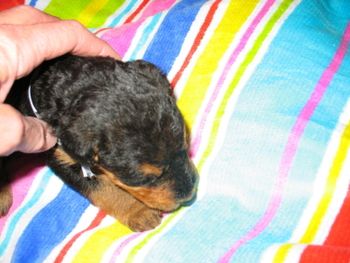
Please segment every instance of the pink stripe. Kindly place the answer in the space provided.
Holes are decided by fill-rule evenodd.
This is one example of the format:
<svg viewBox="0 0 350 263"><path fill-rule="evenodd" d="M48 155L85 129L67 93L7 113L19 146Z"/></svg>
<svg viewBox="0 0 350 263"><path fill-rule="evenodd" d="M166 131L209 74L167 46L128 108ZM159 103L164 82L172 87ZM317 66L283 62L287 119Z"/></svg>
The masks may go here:
<svg viewBox="0 0 350 263"><path fill-rule="evenodd" d="M10 172L12 178L11 188L13 195L13 203L8 213L5 217L0 218L0 232L1 232L5 224L9 218L13 213L22 203L28 192L37 173L43 168L43 164L40 159L40 158L32 156L21 156L18 158L16 158L16 161L12 160L11 161L9 169L9 174ZM20 163L20 169L18 167Z"/></svg>
<svg viewBox="0 0 350 263"><path fill-rule="evenodd" d="M129 243L137 238L143 234L141 233L137 233L130 236L121 243L113 254L112 259L111 257L110 263L116 262L117 259L120 254L123 250Z"/></svg>
<svg viewBox="0 0 350 263"><path fill-rule="evenodd" d="M289 137L281 160L278 177L267 209L260 220L257 223L247 234L237 241L223 257L218 261L221 263L228 262L240 246L259 235L269 224L276 214L282 200L282 194L284 186L287 180L288 174L295 156L299 142L301 138L306 126L328 87L343 60L349 45L350 39L350 22L347 27L340 45L330 64L326 69L322 75L314 90L306 104L299 115L292 129Z"/></svg>
<svg viewBox="0 0 350 263"><path fill-rule="evenodd" d="M193 140L191 144L191 156L195 156L201 143L204 128L207 121L207 119L215 101L218 96L219 92L222 87L228 73L233 63L234 63L238 56L244 48L251 37L255 29L260 22L263 18L268 12L272 5L274 4L275 0L268 0L256 16L240 40L240 42L231 55L222 73L207 105L205 109L196 133Z"/></svg>
<svg viewBox="0 0 350 263"><path fill-rule="evenodd" d="M139 20L135 22L127 24L117 28L109 30L100 37L110 44L121 57L123 57L127 51L130 45L132 40L134 37L139 26L143 23L145 19L158 13L168 9L173 5L176 0L155 0L146 7Z"/></svg>

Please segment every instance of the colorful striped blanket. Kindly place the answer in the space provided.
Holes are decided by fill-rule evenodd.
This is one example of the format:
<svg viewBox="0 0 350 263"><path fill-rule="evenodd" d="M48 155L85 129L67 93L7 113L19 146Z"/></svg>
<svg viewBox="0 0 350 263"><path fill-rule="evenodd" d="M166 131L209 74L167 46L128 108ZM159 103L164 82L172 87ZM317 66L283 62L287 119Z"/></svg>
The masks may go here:
<svg viewBox="0 0 350 263"><path fill-rule="evenodd" d="M0 262L162 262L166 263L201 262L350 262L350 151L350 1L346 0L94 0L26 0L27 4L64 19L77 19L111 45L125 60L144 59L158 65L167 75L172 84L178 103L192 132L191 154L200 174L198 198L193 205L166 216L159 227L149 232L134 233L90 204L85 199L62 183L38 157L25 156L14 165L13 170L17 179L13 184L14 204L8 216L0 220ZM17 3L22 1L2 1L0 7Z"/></svg>

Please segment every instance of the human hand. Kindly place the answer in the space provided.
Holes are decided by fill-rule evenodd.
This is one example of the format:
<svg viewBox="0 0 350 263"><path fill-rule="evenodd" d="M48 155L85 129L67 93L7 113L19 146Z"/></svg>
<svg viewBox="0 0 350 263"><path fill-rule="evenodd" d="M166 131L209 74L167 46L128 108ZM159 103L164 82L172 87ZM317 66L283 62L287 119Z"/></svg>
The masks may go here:
<svg viewBox="0 0 350 263"><path fill-rule="evenodd" d="M5 156L10 154L15 151L20 151L29 153L44 151L54 146L57 140L50 132L49 125L38 119L21 115L18 111L8 105L4 104L5 99L9 91L15 80L27 75L36 67L44 61L69 53L82 56L110 56L120 60L120 57L104 41L97 38L79 23L75 21L61 20L28 6L21 6L0 12L0 156Z"/></svg>

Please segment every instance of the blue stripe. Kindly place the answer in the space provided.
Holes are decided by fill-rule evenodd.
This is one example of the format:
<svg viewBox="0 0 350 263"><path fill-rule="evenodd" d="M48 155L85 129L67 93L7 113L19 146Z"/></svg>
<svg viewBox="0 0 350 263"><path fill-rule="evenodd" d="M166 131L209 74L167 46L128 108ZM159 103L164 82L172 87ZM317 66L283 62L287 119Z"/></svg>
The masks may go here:
<svg viewBox="0 0 350 263"><path fill-rule="evenodd" d="M162 13L158 13L153 17L152 18L150 22L145 28L143 31L141 38L136 47L133 51L132 55L130 56L130 60L132 60L139 59L138 55L140 51L144 48L147 42L147 41L150 37L150 35L157 25L161 18L162 17Z"/></svg>
<svg viewBox="0 0 350 263"><path fill-rule="evenodd" d="M27 262L43 262L52 250L70 233L77 223L88 206L89 202L76 192L64 185L58 196L35 216L22 234L16 246L12 262L16 262L20 263Z"/></svg>
<svg viewBox="0 0 350 263"><path fill-rule="evenodd" d="M144 56L144 59L155 64L161 68L164 73L168 73L171 68L181 49L184 40L194 20L203 4L208 1L203 0L184 0L175 5L169 12L163 21L158 31L147 50Z"/></svg>
<svg viewBox="0 0 350 263"><path fill-rule="evenodd" d="M18 210L18 211L12 218L7 229L4 240L0 243L0 256L4 256L3 255L9 245L10 239L12 236L18 223L25 213L37 203L42 195L47 186L52 175L52 174L51 170L47 170L43 175L43 176L37 189L37 190L28 202L24 204L24 206Z"/></svg>
<svg viewBox="0 0 350 263"><path fill-rule="evenodd" d="M31 0L29 4L29 5L34 7L36 4L38 0Z"/></svg>
<svg viewBox="0 0 350 263"><path fill-rule="evenodd" d="M136 0L132 0L134 1L130 1L130 2L126 8L116 17L114 19L110 24L109 27L113 27L120 23L122 19L124 19L127 14L132 10L138 1Z"/></svg>

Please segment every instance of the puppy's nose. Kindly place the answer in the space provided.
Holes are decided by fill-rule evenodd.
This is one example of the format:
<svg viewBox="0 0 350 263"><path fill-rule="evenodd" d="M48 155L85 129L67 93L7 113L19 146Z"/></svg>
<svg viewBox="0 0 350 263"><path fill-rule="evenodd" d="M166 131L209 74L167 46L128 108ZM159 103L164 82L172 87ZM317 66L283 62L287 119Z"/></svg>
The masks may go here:
<svg viewBox="0 0 350 263"><path fill-rule="evenodd" d="M184 199L180 200L181 207L182 206L191 206L195 201L197 197L197 191L193 191L192 193L193 194L188 197Z"/></svg>
<svg viewBox="0 0 350 263"><path fill-rule="evenodd" d="M197 190L199 181L199 177L196 170L194 170L192 176L191 175L192 190L185 198L181 198L179 201L182 206L188 206L192 205L195 201L197 197Z"/></svg>

